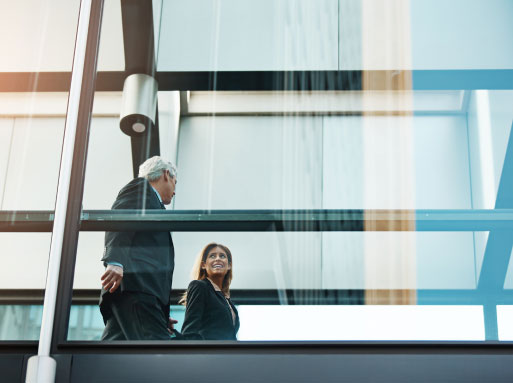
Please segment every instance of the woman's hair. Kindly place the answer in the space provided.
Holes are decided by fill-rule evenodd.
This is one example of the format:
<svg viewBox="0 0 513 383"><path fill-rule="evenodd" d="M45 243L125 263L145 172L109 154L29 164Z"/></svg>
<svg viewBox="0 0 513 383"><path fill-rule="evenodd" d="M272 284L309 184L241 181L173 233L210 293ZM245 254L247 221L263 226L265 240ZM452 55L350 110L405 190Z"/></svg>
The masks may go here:
<svg viewBox="0 0 513 383"><path fill-rule="evenodd" d="M233 276L232 272L233 268L232 257L230 250L225 246L221 244L212 242L206 245L200 252L198 256L192 269L191 276L191 280L203 280L207 278L207 274L206 270L201 267L203 263L205 263L208 255L214 248L219 247L226 253L230 267L226 274L220 287L222 291L225 295L229 295L229 289ZM187 293L186 291L178 303L180 304L186 305L187 301Z"/></svg>

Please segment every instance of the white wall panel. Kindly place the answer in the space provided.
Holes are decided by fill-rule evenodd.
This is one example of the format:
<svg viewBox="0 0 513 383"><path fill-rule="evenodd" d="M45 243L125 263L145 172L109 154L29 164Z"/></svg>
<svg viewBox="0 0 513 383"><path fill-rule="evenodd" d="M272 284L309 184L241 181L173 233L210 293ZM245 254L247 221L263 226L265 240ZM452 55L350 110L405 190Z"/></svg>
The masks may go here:
<svg viewBox="0 0 513 383"><path fill-rule="evenodd" d="M513 16L513 1L504 0L339 0L339 69L343 70L378 69L432 69L436 70L459 69L513 69L513 27L511 23Z"/></svg>
<svg viewBox="0 0 513 383"><path fill-rule="evenodd" d="M224 244L230 248L233 258L233 274L232 289L250 289L321 288L321 258L319 253L321 246L321 233L283 233L269 232L247 233L223 233L219 232L201 233L188 233L178 232L173 234L173 239L175 247L175 268L173 285L177 288L186 288L190 281L190 271L199 252L208 242L216 242Z"/></svg>
<svg viewBox="0 0 513 383"><path fill-rule="evenodd" d="M71 71L75 39L79 13L80 0L50 0L46 1L30 0L22 0L13 2L8 0L1 0L0 7L0 33L3 37L0 41L0 52L3 52L0 61L0 71L22 72L27 71Z"/></svg>
<svg viewBox="0 0 513 383"><path fill-rule="evenodd" d="M351 117L323 117L323 190L322 207L326 209L351 209L365 208L363 190L365 173L364 175L363 162L365 154L363 136L363 121L361 117ZM368 154L372 156L372 151Z"/></svg>
<svg viewBox="0 0 513 383"><path fill-rule="evenodd" d="M92 119L84 188L83 209L110 209L120 190L123 186L133 179L130 137L124 134L119 127L119 118L108 117L104 118L97 117Z"/></svg>
<svg viewBox="0 0 513 383"><path fill-rule="evenodd" d="M9 210L54 210L64 129L64 118L16 118L14 125L11 153L8 165L5 191L2 209Z"/></svg>
<svg viewBox="0 0 513 383"><path fill-rule="evenodd" d="M10 37L0 39L0 52L9 52L9 54L3 54L0 59L0 71L24 72L39 71L71 71L80 4L80 0L20 0L16 1L0 0L0 35ZM124 56L120 1L105 0L98 66L99 70L124 70Z"/></svg>
<svg viewBox="0 0 513 383"><path fill-rule="evenodd" d="M464 209L471 208L466 126L466 120L462 117L421 116L409 117L381 117L377 116L351 117L324 117L323 158L323 208L334 209L356 208L371 209L407 208L414 209ZM327 288L472 288L475 283L473 240L472 233L367 233L323 233L323 286ZM413 153L413 179L405 180L404 175L394 167L394 152L404 150L402 135L407 133L401 119L411 119L412 139L409 144ZM411 261L395 265L397 261L386 248L398 249L404 247L406 243L410 243L415 253L407 255ZM393 190L406 182L413 185L414 195L409 205L397 198L400 192ZM372 180L376 188L374 193L365 193L368 178ZM375 165L365 167L364 160ZM408 275L417 273L416 278L410 279ZM377 273L368 273L371 268Z"/></svg>
<svg viewBox="0 0 513 383"><path fill-rule="evenodd" d="M0 265L0 289L44 289L45 287L51 237L51 233L0 233Z"/></svg>
<svg viewBox="0 0 513 383"><path fill-rule="evenodd" d="M413 121L415 174L415 209L471 209L470 177L466 120L464 116L445 117L441 116L415 116Z"/></svg>
<svg viewBox="0 0 513 383"><path fill-rule="evenodd" d="M321 141L321 119L310 117L190 117L182 120L180 129L178 167L179 173L175 205L175 209L284 209L299 208L308 209L321 207L321 176L322 172Z"/></svg>
<svg viewBox="0 0 513 383"><path fill-rule="evenodd" d="M423 289L475 289L477 284L476 267L474 255L474 249L473 236L472 232L416 232L416 239L417 263L417 287Z"/></svg>
<svg viewBox="0 0 513 383"><path fill-rule="evenodd" d="M308 117L192 117L181 121L178 167L179 172L175 205L175 209L262 209L319 208L321 204L321 119ZM234 288L295 288L320 287L320 233L174 233L176 256L175 286L184 287L188 284L189 272L198 251L210 241L221 241L233 249L236 265Z"/></svg>
<svg viewBox="0 0 513 383"><path fill-rule="evenodd" d="M469 289L475 288L476 282L473 241L472 233L466 232L459 233L437 232L367 232L363 233L323 233L323 261L322 268L323 288L352 289ZM387 257L387 252L382 250L387 248L391 241L398 246L402 243L413 243L415 252L413 265L415 277L411 278L412 269L405 268L403 264L394 264L398 267L390 267L390 262L394 262L394 257ZM381 270L377 278L369 279L369 268ZM368 264L368 259L379 259L386 267Z"/></svg>
<svg viewBox="0 0 513 383"><path fill-rule="evenodd" d="M323 184L323 208L336 208L390 209L399 208L422 209L451 209L470 208L469 175L467 148L466 122L464 117L431 117L427 116L401 117L380 116L350 117L324 117L323 158L324 169ZM399 171L396 163L390 161L397 151L413 150L413 180L404 180L405 174ZM415 196L410 200L412 204L408 205L392 191L404 182L413 183ZM407 143L409 148L402 146L402 136L408 132L402 124L405 119L410 120L413 139ZM376 188L375 193L364 193L368 180L372 180ZM374 166L364 167L364 160ZM365 174L366 169L371 169L373 174ZM365 140L365 135L372 137L372 140ZM391 194L383 192L392 188Z"/></svg>
<svg viewBox="0 0 513 383"><path fill-rule="evenodd" d="M359 232L324 232L322 235L322 288L329 289L365 289L365 259L364 254L365 246L365 242L367 234Z"/></svg>
<svg viewBox="0 0 513 383"><path fill-rule="evenodd" d="M177 163L178 143L178 138L180 123L180 95L178 91L164 92L158 92L159 133L160 145L161 152L161 156L171 161L175 164Z"/></svg>
<svg viewBox="0 0 513 383"><path fill-rule="evenodd" d="M362 63L360 67L349 69L384 70L410 69L412 60L411 21L410 2L416 0L358 0L361 4L361 51ZM347 38L341 41L342 44L347 42ZM364 78L364 90L366 83ZM341 45L341 51L344 49Z"/></svg>
<svg viewBox="0 0 513 383"><path fill-rule="evenodd" d="M4 118L0 118L0 209L3 209L2 205L5 183L6 179L8 162L10 153L11 141L13 127L14 123L14 119Z"/></svg>
<svg viewBox="0 0 513 383"><path fill-rule="evenodd" d="M411 0L411 32L413 69L513 69L513 25L511 21L513 17L513 2L509 0Z"/></svg>
<svg viewBox="0 0 513 383"><path fill-rule="evenodd" d="M158 67L159 71L246 70L336 70L338 66L338 0L258 0L195 0L193 1L167 1L163 4Z"/></svg>
<svg viewBox="0 0 513 383"><path fill-rule="evenodd" d="M98 60L98 71L121 71L125 69L124 54L124 46L122 24L121 5L121 1L114 0L106 0L104 3Z"/></svg>
<svg viewBox="0 0 513 383"><path fill-rule="evenodd" d="M100 278L104 271L104 267L101 261L104 249L104 232L80 232L78 242L73 289L97 289L101 288L101 282Z"/></svg>
<svg viewBox="0 0 513 383"><path fill-rule="evenodd" d="M357 70L362 68L362 2L353 0L339 0L339 48L338 52L339 56L339 70Z"/></svg>

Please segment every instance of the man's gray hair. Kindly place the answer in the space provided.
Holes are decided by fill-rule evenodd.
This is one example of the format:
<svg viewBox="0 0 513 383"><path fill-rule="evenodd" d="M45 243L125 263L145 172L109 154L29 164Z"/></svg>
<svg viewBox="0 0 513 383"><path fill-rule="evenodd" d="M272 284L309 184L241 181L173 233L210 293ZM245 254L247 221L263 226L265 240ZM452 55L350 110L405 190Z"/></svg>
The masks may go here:
<svg viewBox="0 0 513 383"><path fill-rule="evenodd" d="M161 177L163 171L168 171L172 177L176 177L177 171L175 165L171 162L166 160L159 156L155 156L146 160L139 168L139 177L145 178L149 181L155 181Z"/></svg>

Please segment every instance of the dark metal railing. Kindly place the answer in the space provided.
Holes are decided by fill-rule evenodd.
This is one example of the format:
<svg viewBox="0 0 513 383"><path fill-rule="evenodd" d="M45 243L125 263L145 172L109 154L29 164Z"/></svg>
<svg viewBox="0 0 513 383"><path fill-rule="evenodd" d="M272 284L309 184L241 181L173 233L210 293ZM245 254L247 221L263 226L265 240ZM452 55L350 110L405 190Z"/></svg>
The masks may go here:
<svg viewBox="0 0 513 383"><path fill-rule="evenodd" d="M272 231L472 231L513 230L513 209L477 210L365 210L360 209L326 210L171 210L164 211L154 210L85 210L80 215L80 231L149 231L153 230L184 231L232 231L249 232ZM0 211L0 232L51 232L54 216L53 211Z"/></svg>

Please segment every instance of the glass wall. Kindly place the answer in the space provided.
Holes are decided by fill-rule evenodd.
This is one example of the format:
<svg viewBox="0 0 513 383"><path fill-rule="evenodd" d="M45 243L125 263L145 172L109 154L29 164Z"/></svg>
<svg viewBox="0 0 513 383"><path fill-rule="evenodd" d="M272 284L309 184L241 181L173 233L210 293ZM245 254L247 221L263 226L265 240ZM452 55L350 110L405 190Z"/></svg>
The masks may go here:
<svg viewBox="0 0 513 383"><path fill-rule="evenodd" d="M161 151L167 151L178 168L176 194L167 211L170 215L199 210L204 214L228 210L234 215L249 215L256 211L339 211L343 209L362 210L366 215L364 231L257 232L224 231L202 232L176 231L172 233L175 255L171 316L183 319L177 301L191 281L191 269L201 248L209 242L219 242L229 247L233 256L233 277L231 295L240 315L239 341L264 340L452 340L485 341L485 306L497 299L508 299L510 293L502 288L483 299L479 285L489 232L434 227L426 231L422 222L411 221L401 229L373 229L372 211L404 210L454 213L494 207L502 166L506 153L513 114L506 107L513 99L512 91L459 91L265 92L189 92L187 112L180 112L178 125L171 111L181 105L176 92L159 92ZM83 209L108 209L119 191L131 178L130 145L114 119L101 127L97 118L92 126L91 145L97 148L89 158ZM99 261L103 251L104 236L101 232L81 232L75 277L75 289L97 289L105 266ZM491 148L484 153L480 136L485 128L476 116L483 95L496 101L486 109L494 131L489 132ZM484 174L492 179L483 167L495 162L501 165L493 177L493 199L487 207L483 203ZM93 179L101 176L101 167L114 176L99 189ZM499 326L499 340L506 340L507 324L503 319ZM100 164L92 160L108 152L112 159ZM504 288L512 284L509 267ZM115 148L111 145L114 138L119 140ZM367 97L372 99L371 108L366 102ZM409 105L400 104L409 98Z"/></svg>
<svg viewBox="0 0 513 383"><path fill-rule="evenodd" d="M39 334L51 236L51 224L55 203L69 87L69 74L71 70L80 1L51 1L43 2L26 0L7 4L2 2L0 17L0 33L3 37L0 41L1 58L0 63L0 231L0 340L38 340ZM34 226L23 225L36 217ZM48 87L49 79L55 71L61 74L52 78Z"/></svg>
<svg viewBox="0 0 513 383"><path fill-rule="evenodd" d="M114 301L122 301L127 292L141 294L131 304L159 297L143 289L121 287L116 294L104 292L110 305L103 317L98 305L104 272L108 269L109 238L129 239L119 246L127 254L122 265L117 258L110 265L122 268L124 281L143 271L131 267L138 256L150 283L165 271L164 282L172 285L169 302L158 302L159 312L177 319L172 345L187 339L185 307L178 302L191 285L191 270L201 249L210 241L227 245L233 257L230 298L234 306L220 300L231 321L237 309L240 324L237 341L367 341L371 340L456 341L511 340L508 319L512 285L509 201L510 132L513 121L511 71L512 2L504 0L462 2L317 0L255 1L147 1L132 9L112 0L105 3L98 63L98 78L89 137L81 224L73 281L73 302L69 312L68 340L100 340ZM0 171L2 211L53 210L67 94L63 89L51 92L2 93L0 124ZM9 294L9 289L43 290L50 233L2 233L5 260L2 293ZM155 154L171 161L177 166L175 197L151 207L130 204L111 210L122 189L138 175L140 163ZM71 71L71 49L58 60L47 54L50 42L38 40L15 61L9 56L2 71ZM34 339L35 330L22 329L26 322L39 327L37 306L28 306L2 306L2 339ZM140 74L157 82L155 113L135 122L122 132L119 120L125 116L127 98L138 99L141 105L154 102L152 91L127 89L127 77ZM31 22L20 17L15 27L28 23L51 36L64 35L64 23L67 36L74 36L76 27L63 10L80 4L68 1L58 13L43 9L46 18ZM173 265L154 262L155 254L171 250L170 243L149 242L136 252L133 238L172 233ZM145 183L144 193L155 191L162 200L159 187ZM13 332L3 329L12 322ZM28 277L27 265L35 270Z"/></svg>

